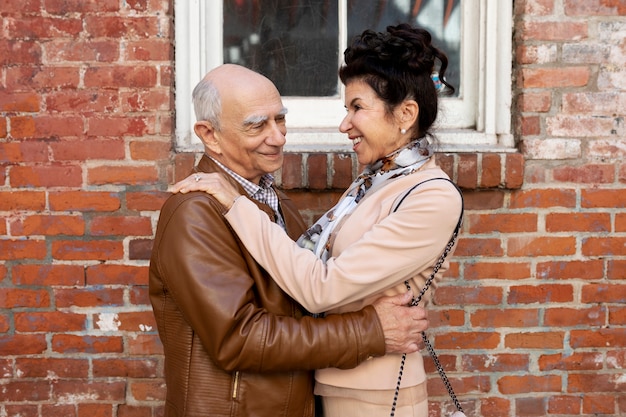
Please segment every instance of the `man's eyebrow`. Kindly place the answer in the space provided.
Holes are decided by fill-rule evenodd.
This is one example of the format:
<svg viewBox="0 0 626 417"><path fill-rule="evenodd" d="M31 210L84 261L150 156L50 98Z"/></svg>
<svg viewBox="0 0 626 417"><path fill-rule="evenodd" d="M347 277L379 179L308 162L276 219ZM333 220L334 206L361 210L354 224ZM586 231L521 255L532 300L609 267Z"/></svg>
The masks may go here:
<svg viewBox="0 0 626 417"><path fill-rule="evenodd" d="M267 120L269 116L261 115L253 115L246 118L243 122L244 126L247 126L256 124L261 123ZM283 116L287 114L288 112L288 108L284 107L278 112L277 116Z"/></svg>

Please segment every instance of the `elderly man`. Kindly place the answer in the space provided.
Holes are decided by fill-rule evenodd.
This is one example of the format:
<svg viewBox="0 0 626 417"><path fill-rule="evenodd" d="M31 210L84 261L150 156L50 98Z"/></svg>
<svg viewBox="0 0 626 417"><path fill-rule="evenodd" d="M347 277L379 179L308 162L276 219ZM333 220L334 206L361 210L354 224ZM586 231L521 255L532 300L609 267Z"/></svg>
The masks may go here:
<svg viewBox="0 0 626 417"><path fill-rule="evenodd" d="M202 192L173 194L163 206L158 224L150 266L150 296L165 354L165 376L167 387L165 417L218 416L283 416L304 417L314 415L313 370L327 367L352 368L371 357L393 352L415 352L427 323L425 309L405 307L412 295L384 298L360 311L317 318L309 315L280 289L250 255L223 217L224 207L210 195ZM297 210L288 197L273 187L271 173L282 166L286 131L285 122L286 109L274 84L262 75L240 66L227 64L210 71L194 90L193 98L197 119L194 130L204 144L205 153L196 168L196 172L222 172L267 215L282 226L294 240L306 229Z"/></svg>

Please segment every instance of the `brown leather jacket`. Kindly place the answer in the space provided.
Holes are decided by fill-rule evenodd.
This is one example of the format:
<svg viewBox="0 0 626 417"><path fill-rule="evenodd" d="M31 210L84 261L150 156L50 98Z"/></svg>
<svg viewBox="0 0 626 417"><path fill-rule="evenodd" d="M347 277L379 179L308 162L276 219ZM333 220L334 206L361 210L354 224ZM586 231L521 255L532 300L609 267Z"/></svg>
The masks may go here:
<svg viewBox="0 0 626 417"><path fill-rule="evenodd" d="M292 417L314 416L312 370L327 367L352 368L371 356L383 356L385 347L383 332L374 309L370 306L359 312L317 319L304 314L303 309L283 292L249 254L223 218L224 208L210 195L200 192L172 195L161 209L150 265L149 290L159 334L164 347L167 391L164 417L227 416ZM296 239L304 229L304 225L294 205L284 194L279 192L280 203L289 235ZM204 155L198 166L200 172L222 171L213 161ZM258 207L273 218L272 209L259 202Z"/></svg>

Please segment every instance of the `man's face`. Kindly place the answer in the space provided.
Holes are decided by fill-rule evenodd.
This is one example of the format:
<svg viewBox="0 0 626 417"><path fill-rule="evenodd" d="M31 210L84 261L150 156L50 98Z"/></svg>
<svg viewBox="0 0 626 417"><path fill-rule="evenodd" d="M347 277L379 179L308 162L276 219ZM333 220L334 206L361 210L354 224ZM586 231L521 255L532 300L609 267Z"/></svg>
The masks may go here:
<svg viewBox="0 0 626 417"><path fill-rule="evenodd" d="M219 148L219 154L216 158L222 163L241 176L257 184L263 175L274 172L282 166L283 158L283 147L286 141L286 109L283 105L278 91L272 83L264 79L254 79L242 89L240 85L230 89L222 89L222 107L221 130L213 132Z"/></svg>

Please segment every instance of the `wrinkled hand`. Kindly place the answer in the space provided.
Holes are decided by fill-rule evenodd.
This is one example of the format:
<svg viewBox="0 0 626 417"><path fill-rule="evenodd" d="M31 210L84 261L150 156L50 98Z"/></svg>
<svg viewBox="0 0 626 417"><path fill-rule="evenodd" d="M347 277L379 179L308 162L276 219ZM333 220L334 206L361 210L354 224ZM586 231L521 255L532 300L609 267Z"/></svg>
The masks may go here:
<svg viewBox="0 0 626 417"><path fill-rule="evenodd" d="M385 339L386 349L386 353L412 353L418 351L423 345L421 332L427 329L429 324L426 310L420 306L408 307L412 297L411 291L400 295L380 298L373 304L383 328Z"/></svg>
<svg viewBox="0 0 626 417"><path fill-rule="evenodd" d="M195 173L169 187L167 191L174 193L186 193L194 191L202 191L212 195L223 205L230 210L235 199L240 195L236 188L226 180L222 174L216 173Z"/></svg>

